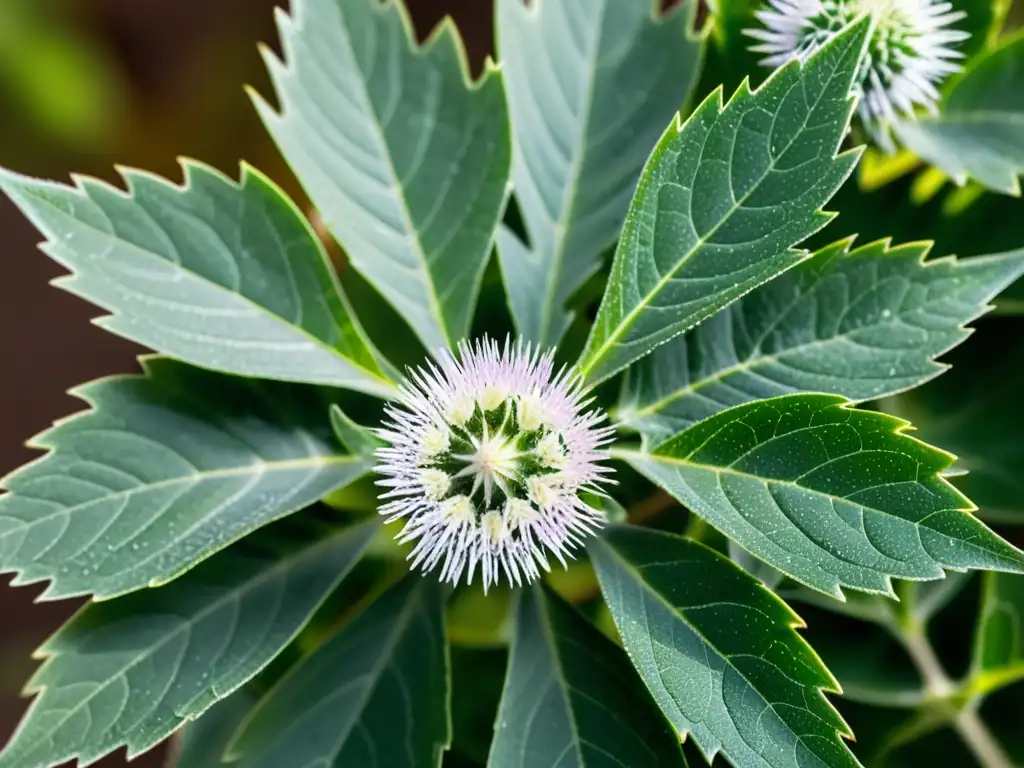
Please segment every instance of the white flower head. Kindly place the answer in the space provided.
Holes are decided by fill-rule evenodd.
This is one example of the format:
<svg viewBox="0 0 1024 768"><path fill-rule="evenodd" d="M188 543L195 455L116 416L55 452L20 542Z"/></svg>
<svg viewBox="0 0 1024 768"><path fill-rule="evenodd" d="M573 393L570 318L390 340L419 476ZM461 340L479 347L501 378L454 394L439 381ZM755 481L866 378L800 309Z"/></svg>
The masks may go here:
<svg viewBox="0 0 1024 768"><path fill-rule="evenodd" d="M744 31L759 42L750 49L768 55L759 63L774 68L794 58L804 60L832 38L845 26L863 14L875 16L875 28L868 45L868 54L858 74L858 84L861 94L858 111L864 126L882 147L892 150L892 143L887 126L901 112L912 118L915 107L920 106L934 112L940 96L936 86L947 76L961 69L960 61L964 56L955 46L971 35L949 27L966 16L964 11L952 11L952 3L939 0L767 0L767 6L755 14L765 27Z"/></svg>
<svg viewBox="0 0 1024 768"><path fill-rule="evenodd" d="M409 557L424 572L440 567L440 578L457 584L464 574L469 583L479 566L485 590L503 577L517 585L537 579L553 554L563 565L573 549L605 522L601 512L588 506L579 495L585 491L597 492L611 470L602 464L612 432L600 410L590 408L578 376L564 369L556 374L551 353L543 355L529 344L505 342L504 347L487 338L459 345L457 356L444 351L437 362L412 372L399 400L387 407L387 422L377 433L389 444L377 452L383 504L379 512L390 520L406 520L399 541L416 543Z"/></svg>

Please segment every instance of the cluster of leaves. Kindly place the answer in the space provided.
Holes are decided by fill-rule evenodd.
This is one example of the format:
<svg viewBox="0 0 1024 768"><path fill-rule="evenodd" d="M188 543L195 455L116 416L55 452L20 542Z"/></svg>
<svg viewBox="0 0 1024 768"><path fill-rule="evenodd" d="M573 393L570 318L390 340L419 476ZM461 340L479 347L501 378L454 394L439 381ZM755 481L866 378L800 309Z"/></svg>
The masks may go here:
<svg viewBox="0 0 1024 768"><path fill-rule="evenodd" d="M135 756L174 733L177 766L267 766L677 766L721 755L737 766L900 764L902 750L959 749L987 768L1010 766L1015 745L984 708L1002 695L1021 699L1024 554L985 525L1024 523L1014 368L982 378L992 360L1013 360L1002 335L956 349L952 374L937 359L961 343L994 297L1024 273L1024 251L926 260L929 244L839 241L812 251L797 248L832 220L823 207L852 173L861 151L845 149L870 19L856 21L805 63L784 65L755 90L744 80L727 101L721 87L746 66L739 35L754 9L744 0L720 0L700 31L692 2L662 13L647 2L496 0L496 41L501 63L471 81L455 28L447 22L418 44L398 0L296 0L279 16L284 58L267 53L279 106L255 98L259 112L351 266L339 279L309 223L273 183L248 166L238 182L187 161L184 186L125 170L126 192L88 178L70 187L2 172L0 186L48 238L43 250L70 271L57 284L105 310L98 325L154 349L140 374L96 381L75 392L91 407L34 439L46 456L6 478L0 504L0 567L17 585L45 582L44 600L87 595L92 601L38 651L43 663L26 688L36 699L0 759L0 768L88 764L122 747ZM617 500L599 499L618 522L590 541L582 561L539 586L488 596L405 573L404 554L374 514L372 427L407 365L468 335L512 329L575 364L620 429ZM901 141L950 177L1017 191L1022 46L991 31L935 118L897 126ZM970 662L958 677L936 625L979 615ZM825 696L844 688L859 739ZM855 189L854 217L892 217ZM958 459L908 435L906 415ZM811 624L800 634L801 620L783 599L800 604Z"/></svg>

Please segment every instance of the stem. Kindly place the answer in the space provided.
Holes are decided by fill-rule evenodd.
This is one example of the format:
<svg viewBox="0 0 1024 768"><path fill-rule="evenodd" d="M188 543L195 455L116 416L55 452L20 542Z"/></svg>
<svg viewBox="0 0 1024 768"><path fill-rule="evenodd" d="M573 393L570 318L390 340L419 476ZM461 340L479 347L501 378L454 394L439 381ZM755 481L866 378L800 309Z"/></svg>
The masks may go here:
<svg viewBox="0 0 1024 768"><path fill-rule="evenodd" d="M1012 761L978 715L977 706L979 699L972 699L958 710L950 699L959 690L945 672L926 635L923 626L916 622L904 622L894 629L894 633L901 641L922 678L927 696L945 705L949 712L950 725L956 730L982 768L1015 768Z"/></svg>
<svg viewBox="0 0 1024 768"><path fill-rule="evenodd" d="M954 723L955 728L983 768L1014 768L1014 764L1001 745L995 738L978 715L975 703L971 703L959 712Z"/></svg>
<svg viewBox="0 0 1024 768"><path fill-rule="evenodd" d="M931 697L941 699L948 698L955 690L955 686L947 675L921 627L920 626L902 626L901 639L908 653L918 670L923 680L926 692Z"/></svg>

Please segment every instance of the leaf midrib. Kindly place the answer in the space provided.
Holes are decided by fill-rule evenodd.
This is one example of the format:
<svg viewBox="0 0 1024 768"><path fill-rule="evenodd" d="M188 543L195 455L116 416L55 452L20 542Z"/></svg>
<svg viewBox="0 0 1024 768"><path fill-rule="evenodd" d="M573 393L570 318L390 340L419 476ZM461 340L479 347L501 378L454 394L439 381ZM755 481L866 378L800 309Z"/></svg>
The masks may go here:
<svg viewBox="0 0 1024 768"><path fill-rule="evenodd" d="M311 546L296 550L292 556L281 559L269 568L259 571L257 575L243 584L227 590L199 612L189 617L170 632L164 635L144 653L140 654L117 673L99 685L74 706L66 710L66 714L55 724L49 727L51 736L70 719L102 691L106 690L113 681L121 678L139 664L150 658L171 640L184 632L191 632L192 627L212 613L256 588L285 571L293 569L304 559L320 552L321 548L337 543L338 539L352 534L355 530L349 529L334 536L325 538ZM60 686L42 686L39 690L40 695L50 688L60 691ZM61 655L60 650L54 650L53 659ZM220 698L224 698L234 690L226 690ZM82 753L79 749L71 757L77 757ZM119 739L114 744L130 743ZM210 691L214 690L212 679L209 685ZM131 729L134 733L138 728L138 724ZM175 713L176 718L184 720L184 718Z"/></svg>
<svg viewBox="0 0 1024 768"><path fill-rule="evenodd" d="M611 448L611 455L628 463L653 461L665 464L685 467L691 469L749 479L766 484L773 483L834 501L838 500L855 505L859 508L902 521L921 528L932 517L951 511L967 514L971 509L951 507L933 511L916 521L907 519L888 511L857 501L852 501L846 497L834 495L805 486L789 480L783 480L756 475L731 468L695 462L682 458L653 453L644 453L636 450ZM831 552L834 557L880 574L884 573L861 563L846 560ZM875 488L888 486L893 483L883 483L857 489L858 493ZM888 555L879 551L880 555L896 562L904 562ZM817 548L822 549L813 539L808 539ZM755 529L763 536L763 531L755 525ZM932 558L934 564L942 566L939 562ZM749 519L742 515L740 516L749 523ZM825 571L831 575L836 576L829 571Z"/></svg>
<svg viewBox="0 0 1024 768"><path fill-rule="evenodd" d="M618 341L639 314L664 288L697 252L703 248L707 242L743 205L756 191L774 169L779 159L786 154L796 141L802 137L810 117L829 90L824 87L812 107L808 108L799 130L794 132L791 139L773 160L766 171L760 175L756 183L752 185L748 191L731 205L715 226L699 238L692 248L673 266L629 313L618 322L615 329L590 358L591 362L581 367L581 374L586 376ZM676 136L680 136L691 120L692 116L676 131ZM720 118L728 108L728 104L716 111L715 118ZM800 255L801 251L787 247L786 252L794 256ZM730 170L735 157L735 141L730 158ZM799 79L790 90L799 84L803 87L803 80ZM691 209L688 213L688 218L692 223L692 200ZM697 313L697 317L708 314L706 310ZM829 77L830 83L835 77L835 69ZM697 162L698 169L703 155L703 145L701 156ZM804 252L804 258L809 258L811 254ZM695 324L691 316L690 328ZM605 375L602 380L611 375L614 371ZM717 92L721 100L721 88ZM752 99L755 94L748 94ZM625 366L620 365L618 370ZM775 72L785 71L780 69Z"/></svg>
<svg viewBox="0 0 1024 768"><path fill-rule="evenodd" d="M789 347L777 353L765 354L756 353L741 361L695 381L683 388L678 389L666 396L636 411L634 416L639 417L655 415L675 401L733 375L765 365L778 362L785 356L800 353L843 340L866 328L877 328L877 325L859 327L830 337ZM880 380L891 380L893 376L856 376L857 381ZM929 358L933 363L935 359Z"/></svg>
<svg viewBox="0 0 1024 768"><path fill-rule="evenodd" d="M393 624L393 628L382 650L369 673L370 681L365 687L354 713L361 715L365 710L366 704L377 690L383 673L392 659L393 652L401 639L405 637L413 617L419 608L418 598L422 597L422 585L417 585L409 591L398 617ZM348 741L353 729L362 721L360 715L352 718L347 728L335 743L330 753L331 759L337 759ZM281 685L292 676L281 680ZM295 667L295 673L299 671L301 667Z"/></svg>
<svg viewBox="0 0 1024 768"><path fill-rule="evenodd" d="M148 484L111 493L68 507L62 507L48 514L26 521L2 514L3 506L0 502L0 520L14 520L19 524L0 531L0 542L9 535L45 522L59 516L74 514L98 504L115 500L131 498L134 494L141 494L185 483L195 484L214 479L241 477L256 473L263 474L300 469L319 469L329 466L368 461L366 456L337 454L286 460L277 462L259 461L244 465L197 472L165 479ZM0 501L26 496L16 491L9 490L0 495Z"/></svg>
<svg viewBox="0 0 1024 768"><path fill-rule="evenodd" d="M783 324L795 307L816 293L829 274L823 272L815 276L814 282L805 288L761 334L755 347L756 351L745 359L693 382L635 411L631 418L653 416L675 401L735 374L776 362L789 355L801 353L846 339L867 329L882 327L890 323L877 323L855 327L828 337L791 346L772 354L762 354L759 349L769 334ZM921 276L943 280L959 276L970 277L970 266L981 267L996 263L1001 259L999 255L978 257L970 262L956 261L948 257L925 262L918 259L913 265L922 269ZM1004 278L996 282L990 278L979 283L991 287L980 306L972 314L947 329L966 332L965 325L985 313L986 306L992 299L992 293L1007 282ZM917 312L933 304L940 304L959 294L941 295L910 308L910 313ZM929 269L945 264L952 270L949 274L929 273ZM941 370L941 364L935 362L935 358L948 350L941 350L927 357ZM901 274L902 279L913 285L920 285L924 282ZM857 252L839 256L850 264ZM909 314L901 309L893 313L894 319ZM873 377L858 376L856 380L861 381L891 377ZM861 294L847 304L851 306L867 294Z"/></svg>
<svg viewBox="0 0 1024 768"><path fill-rule="evenodd" d="M586 766L586 761L583 756L582 743L574 709L568 692L569 682L565 674L556 639L553 632L549 615L548 597L544 594L541 587L534 587L542 626L541 630L552 659L554 670L560 683L560 695L566 712L570 727L574 750L578 758L580 766Z"/></svg>
<svg viewBox="0 0 1024 768"><path fill-rule="evenodd" d="M603 28L609 0L598 0L600 6L596 13L596 29L585 62L590 86L586 88L575 142L577 150L567 184L563 191L560 218L550 222L554 235L552 251L553 263L548 273L541 317L541 345L547 342L554 314L557 289L564 266L565 246L569 232L574 222L578 201L579 184L588 153L587 137L593 107L596 61L603 35ZM537 18L530 23L539 24L540 13L538 7ZM533 174L524 162L527 173ZM538 6L542 0L535 0Z"/></svg>
<svg viewBox="0 0 1024 768"><path fill-rule="evenodd" d="M342 33L345 38L350 59L355 63L361 77L355 78L359 85L359 90L372 134L378 143L378 151L396 192L394 196L406 231L406 236L419 263L419 268L423 276L431 314L447 347L451 348L451 337L441 309L429 263L419 238L418 230L413 226L411 214L404 193L406 187L401 183L382 129L379 115L370 98L365 74L355 54L347 17L340 5L338 11L342 19ZM375 3L371 13L380 14L389 12L393 7L391 3ZM409 33L404 20L400 19L405 44L410 45ZM414 44L414 55L423 49L416 49ZM394 12L401 13L397 7ZM308 17L306 23L311 23Z"/></svg>
<svg viewBox="0 0 1024 768"><path fill-rule="evenodd" d="M371 378L382 388L391 392L396 391L392 382L358 363L310 332L306 328L272 312L249 297L237 291L233 291L183 265L179 262L165 257L154 251L121 238L114 232L109 232L72 215L31 190L21 187L21 193L30 196L53 211L60 217L108 240L115 246L121 246L139 254L145 258L154 260L165 266L169 265L176 271L229 297L233 301L246 305L280 325L284 325L291 331L305 337L316 346L329 352L334 356ZM76 257L58 260L75 274L83 274L83 265L89 263ZM82 190L78 187L73 192L94 204L107 221L113 225L105 210ZM104 304L102 307L116 316L125 316L124 312ZM66 244L47 234L49 244L62 247ZM51 229L45 226L44 231Z"/></svg>
<svg viewBox="0 0 1024 768"><path fill-rule="evenodd" d="M813 754L818 755L781 715L776 708L759 690L738 667L731 662L730 658L720 651L687 617L684 610L673 605L658 592L654 590L636 567L620 555L616 549L602 538L597 536L598 543L607 550L623 569L627 571L643 589L692 632L726 664L737 674L768 708L772 710L790 733ZM716 601L706 606L715 604L726 605L733 605L743 608L751 608L751 606L731 601ZM824 724L831 727L829 723L805 706L803 711ZM821 686L801 684L803 688L812 688L821 696L823 690ZM842 746L842 741L837 730L837 738ZM659 669L658 676L664 682ZM736 725L730 713L729 719ZM801 641L798 635L795 642ZM838 682L834 686L838 690ZM718 740L723 741L720 735Z"/></svg>

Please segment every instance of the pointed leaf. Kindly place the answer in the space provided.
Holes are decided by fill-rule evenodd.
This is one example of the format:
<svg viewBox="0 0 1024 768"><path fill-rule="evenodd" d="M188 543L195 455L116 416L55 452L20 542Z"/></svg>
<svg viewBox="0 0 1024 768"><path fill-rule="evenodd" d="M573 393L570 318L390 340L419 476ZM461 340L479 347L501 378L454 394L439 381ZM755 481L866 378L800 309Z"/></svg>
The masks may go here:
<svg viewBox="0 0 1024 768"><path fill-rule="evenodd" d="M1019 576L989 572L983 575L981 610L978 623L970 685L973 692L979 695L985 695L993 691L1024 679L1024 580Z"/></svg>
<svg viewBox="0 0 1024 768"><path fill-rule="evenodd" d="M681 737L691 734L708 760L721 751L735 766L819 766L830 768L859 765L840 737L851 732L822 693L839 690L836 682L807 643L794 630L802 621L788 606L727 558L696 542L666 533L615 525L593 540L589 548L603 591L626 650L654 698Z"/></svg>
<svg viewBox="0 0 1024 768"><path fill-rule="evenodd" d="M1020 195L1019 177L1024 171L1024 35L1018 34L998 48L977 59L949 91L937 115L896 122L895 127L898 138L917 155L938 167L961 185L971 178L993 190L1016 196Z"/></svg>
<svg viewBox="0 0 1024 768"><path fill-rule="evenodd" d="M450 739L448 652L444 631L441 587L413 573L344 626L272 688L244 724L231 750L232 763L242 768L314 765L369 768L390 768L394 766L438 767Z"/></svg>
<svg viewBox="0 0 1024 768"><path fill-rule="evenodd" d="M891 577L926 581L943 577L943 568L1024 571L1024 554L997 536L971 514L972 504L942 477L954 457L905 435L907 423L888 415L854 409L843 397L817 394L788 395L733 407L694 425L648 453L620 451L619 456L755 556L804 585L842 598L841 586L892 595Z"/></svg>
<svg viewBox="0 0 1024 768"><path fill-rule="evenodd" d="M431 350L453 344L468 331L497 222L504 207L510 156L509 128L500 75L489 63L479 82L469 83L464 50L451 21L444 22L421 48L412 41L412 29L398 0L293 0L291 17L280 11L278 17L286 62L264 53L282 107L277 114L260 98L255 99L260 115L323 218L353 264L396 309Z"/></svg>
<svg viewBox="0 0 1024 768"><path fill-rule="evenodd" d="M682 766L686 765L677 740L650 701L624 654L571 606L549 590L536 585L521 592L507 676L488 764L492 768L596 768L600 766Z"/></svg>
<svg viewBox="0 0 1024 768"><path fill-rule="evenodd" d="M829 245L807 261L737 301L696 328L658 348L627 372L620 418L652 440L659 441L723 409L746 402L799 391L835 393L859 402L914 388L946 369L934 359L962 341L970 334L963 326L983 313L994 296L1024 272L1024 251L964 260L945 258L923 262L929 244L915 243L891 248L884 240L849 251L850 240Z"/></svg>
<svg viewBox="0 0 1024 768"><path fill-rule="evenodd" d="M1024 350L1024 320L1017 318L998 318L983 326L970 342L956 349L947 359L951 366L950 371L923 386L881 402L881 409L914 423L918 438L954 453L958 457L953 468L960 472L950 480L979 506L979 516L993 523L1022 524L1024 520L1024 411L1020 406L1021 389L1024 384L1020 363Z"/></svg>
<svg viewBox="0 0 1024 768"><path fill-rule="evenodd" d="M512 178L529 239L529 248L524 247L513 232L503 228L498 233L498 252L516 326L522 336L543 346L557 343L571 319L565 302L600 266L602 253L616 242L644 162L668 122L687 99L699 74L703 42L689 34L696 3L680 4L662 17L653 0L532 0L499 0L496 7L496 31L515 143Z"/></svg>
<svg viewBox="0 0 1024 768"><path fill-rule="evenodd" d="M163 358L145 359L146 375L120 376L95 381L74 391L93 408L63 421L34 440L34 445L51 453L3 479L0 485L9 492L0 497L0 572L16 571L18 585L50 580L44 600L90 594L104 598L169 581L199 561L260 526L300 509L371 470L373 457L346 455L337 450L327 419L330 392L315 387L227 377Z"/></svg>
<svg viewBox="0 0 1024 768"><path fill-rule="evenodd" d="M753 94L744 83L723 109L720 90L712 93L684 124L677 118L667 129L646 166L632 202L597 319L580 361L581 371L592 384L609 377L661 344L709 317L745 293L807 257L792 247L822 227L832 217L820 210L851 172L860 152L835 153L848 127L855 99L849 94L867 38L868 18L851 25L802 65L795 61L779 69Z"/></svg>
<svg viewBox="0 0 1024 768"><path fill-rule="evenodd" d="M180 740L173 764L174 768L222 768L227 765L222 759L233 736L242 721L254 707L259 698L248 688L243 687L210 709L198 720L187 723L180 731Z"/></svg>
<svg viewBox="0 0 1024 768"><path fill-rule="evenodd" d="M113 601L89 604L39 649L38 655L47 659L28 684L27 692L39 694L0 758L0 768L55 766L77 757L82 767L126 744L131 757L156 745L185 722L194 719L254 676L294 638L317 608L359 558L378 526L374 520L318 539L313 537L319 527L310 520L286 520L241 542L170 585Z"/></svg>
<svg viewBox="0 0 1024 768"><path fill-rule="evenodd" d="M322 247L300 213L278 188L252 168L243 165L240 184L199 163L184 161L185 183L182 188L142 171L123 170L128 194L95 179L79 178L75 188L0 171L0 186L48 239L42 250L74 274L55 281L61 287L112 313L96 321L101 327L156 350L199 366L240 375L334 385L389 398L396 390L383 371L350 310Z"/></svg>
<svg viewBox="0 0 1024 768"><path fill-rule="evenodd" d="M354 422L338 405L334 404L330 409L331 424L336 436L350 454L368 456L372 456L375 450L384 444L367 429Z"/></svg>

